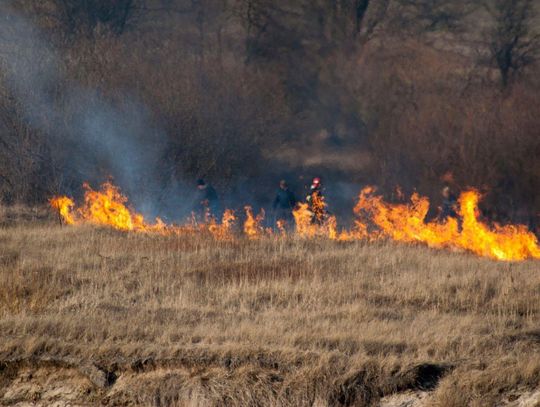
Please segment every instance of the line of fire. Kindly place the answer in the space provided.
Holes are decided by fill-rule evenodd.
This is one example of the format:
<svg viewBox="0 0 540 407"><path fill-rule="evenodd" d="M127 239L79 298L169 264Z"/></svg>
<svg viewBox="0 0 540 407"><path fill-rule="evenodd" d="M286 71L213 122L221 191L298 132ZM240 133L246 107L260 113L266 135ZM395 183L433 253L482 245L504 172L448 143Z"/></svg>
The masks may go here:
<svg viewBox="0 0 540 407"><path fill-rule="evenodd" d="M213 216L209 209L202 219L194 214L182 224L167 223L158 218L149 222L139 213L128 205L128 198L111 182L105 182L98 191L85 184L84 201L78 206L73 199L66 196L58 196L51 199L51 206L57 210L63 224L74 226L88 224L113 228L121 231L168 235L206 234L215 239L220 240L280 238L317 239L327 239L339 242L364 241L368 242L388 240L410 244L423 244L432 248L465 251L500 261L521 261L529 259L540 259L540 248L536 235L524 225L512 224L503 225L481 217L479 209L480 193L473 189L464 190L455 201L454 216L429 220L427 216L430 208L430 199L415 193L400 203L387 202L372 186L363 188L359 193L354 209L354 221L347 227L340 227L336 216L326 211L327 203L323 194L312 194L312 201L296 202L291 210L291 216L268 220L263 209L256 215L250 206L244 206L244 214L227 208L218 216Z"/></svg>

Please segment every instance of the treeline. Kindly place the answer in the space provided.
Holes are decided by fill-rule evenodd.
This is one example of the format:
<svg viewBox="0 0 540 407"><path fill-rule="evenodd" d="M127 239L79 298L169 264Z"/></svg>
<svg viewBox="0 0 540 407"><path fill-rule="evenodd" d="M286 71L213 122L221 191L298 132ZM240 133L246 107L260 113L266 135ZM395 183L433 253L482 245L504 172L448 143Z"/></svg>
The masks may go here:
<svg viewBox="0 0 540 407"><path fill-rule="evenodd" d="M499 219L533 219L540 211L540 89L536 8L533 0L494 0L486 2L427 0L300 0L296 1L252 0L45 0L41 2L12 0L1 7L0 50L0 196L4 202L42 202L54 192L78 193L82 181L100 182L110 175L139 202L153 200L169 208L198 177L205 177L222 189L243 197L269 196L279 178L286 177L299 187L310 175L322 175L328 184L338 185L335 195L369 182L390 193L396 185L436 197L443 181L456 187L475 186L487 192L486 210Z"/></svg>

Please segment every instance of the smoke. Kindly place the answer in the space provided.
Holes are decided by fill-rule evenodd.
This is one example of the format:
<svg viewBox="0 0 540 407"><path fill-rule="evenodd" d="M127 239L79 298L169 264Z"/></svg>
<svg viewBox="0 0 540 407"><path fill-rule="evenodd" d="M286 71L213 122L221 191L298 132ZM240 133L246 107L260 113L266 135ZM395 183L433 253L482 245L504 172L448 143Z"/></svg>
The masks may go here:
<svg viewBox="0 0 540 407"><path fill-rule="evenodd" d="M181 178L168 179L162 163L167 146L166 133L155 123L150 112L136 96L125 91L113 101L100 90L86 87L68 78L63 53L45 40L46 36L28 19L13 11L8 4L2 3L0 7L0 62L6 83L21 107L26 120L31 126L47 135L53 150L66 155L61 161L67 163L59 169L65 181L58 192L70 195L80 195L80 184L87 180L95 188L110 176L128 197L133 207L146 216L161 216L167 221L179 221L189 215L194 205L194 187ZM357 171L369 165L369 157L352 150L348 153L338 146L332 146L317 138L315 143L291 146L270 152L265 160L274 164L256 178L239 176L226 190L218 188L222 207L233 208L241 212L245 204L251 204L256 213L262 208L267 209L267 218L272 218L270 207L279 179L286 178L299 200L304 200L312 177L322 175L331 213L350 214L361 185L337 178L337 173Z"/></svg>
<svg viewBox="0 0 540 407"><path fill-rule="evenodd" d="M58 120L58 116L51 102L51 95L54 91L55 86L60 82L61 74L59 69L58 58L55 52L49 45L40 40L39 33L30 23L12 11L7 3L1 3L0 8L0 40L2 44L0 51L0 60L5 81L22 106L27 119L31 125L40 128L48 127L49 124Z"/></svg>
<svg viewBox="0 0 540 407"><path fill-rule="evenodd" d="M69 154L66 161L70 164L60 170L65 172L64 177L68 181L61 192L67 192L82 180L99 182L104 180L93 179L98 173L100 177L112 176L115 182L130 196L130 200L145 214L156 212L156 198L158 183L157 165L165 147L165 136L162 130L152 125L150 113L137 99L135 95L124 94L121 98L121 102L113 104L96 89L90 89L68 80L59 51L43 39L44 35L29 20L18 14L10 6L8 1L0 4L0 63L3 79L17 101L24 117L31 127L48 135L51 145L62 146Z"/></svg>
<svg viewBox="0 0 540 407"><path fill-rule="evenodd" d="M74 131L76 141L95 156L88 160L92 163L101 164L114 178L116 183L125 190L143 213L150 213L158 210L154 206L156 202L159 159L165 145L165 139L163 131L151 125L152 121L149 114L142 104L138 103L134 97L126 97L122 104L121 109L114 107L100 96L96 91L84 90L73 90L69 98L71 105L75 107L69 128Z"/></svg>

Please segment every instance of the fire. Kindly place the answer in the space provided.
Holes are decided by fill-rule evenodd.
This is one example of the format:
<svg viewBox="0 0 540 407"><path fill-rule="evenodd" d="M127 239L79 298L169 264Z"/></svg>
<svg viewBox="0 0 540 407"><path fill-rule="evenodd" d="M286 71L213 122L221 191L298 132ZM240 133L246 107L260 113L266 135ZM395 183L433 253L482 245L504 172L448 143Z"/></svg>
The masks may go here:
<svg viewBox="0 0 540 407"><path fill-rule="evenodd" d="M218 240L232 240L234 237L233 232L233 228L236 221L236 218L233 210L228 209L224 211L221 223L217 223L212 217L208 225L208 229L214 238Z"/></svg>
<svg viewBox="0 0 540 407"><path fill-rule="evenodd" d="M316 234L317 228L312 222L313 214L310 210L307 203L300 203L297 208L293 212L293 216L295 221L296 227L296 232L302 237L312 237Z"/></svg>
<svg viewBox="0 0 540 407"><path fill-rule="evenodd" d="M128 199L111 182L105 182L97 192L86 183L83 204L77 208L73 200L66 196L55 197L49 201L51 206L56 209L64 223L70 225L90 224L104 226L124 231L170 234L193 233L208 233L217 240L234 240L241 231L248 239L259 239L265 237L295 235L302 238L324 238L337 241L342 241L391 239L399 242L422 243L434 248L450 248L464 250L497 260L516 261L532 258L540 260L540 249L537 238L522 225L511 225L489 224L480 219L478 205L481 196L476 190L470 190L462 193L458 201L457 218L428 221L427 216L430 205L429 199L414 193L408 202L395 204L387 202L370 187L364 188L360 193L354 210L356 220L350 229L338 229L338 222L335 216L328 214L324 198L312 200L311 206L302 202L293 210L295 229L286 230L285 221L277 221L277 232L263 228L264 210L255 216L250 206L245 207L246 218L241 229L236 227L237 220L234 211L226 209L220 221L210 216L201 224L192 219L192 223L184 225L167 225L157 217L154 222L147 222L143 216L128 207Z"/></svg>
<svg viewBox="0 0 540 407"><path fill-rule="evenodd" d="M318 192L312 193L311 206L311 210L313 215L313 221L319 224L323 224L326 219L326 203L324 197Z"/></svg>
<svg viewBox="0 0 540 407"><path fill-rule="evenodd" d="M66 224L71 225L75 224L75 220L72 213L73 208L75 205L72 199L64 196L59 197L51 198L50 203L53 208L57 209L60 217Z"/></svg>
<svg viewBox="0 0 540 407"><path fill-rule="evenodd" d="M337 220L335 216L329 216L326 212L326 205L322 197L319 199L313 199L311 209L307 203L300 203L293 212L296 226L296 231L299 236L304 238L325 237L331 240L352 240L346 231L338 232L337 225Z"/></svg>
<svg viewBox="0 0 540 407"><path fill-rule="evenodd" d="M374 190L371 186L361 191L358 202L354 209L355 213L368 218L379 230L367 234L373 239L385 236L397 241L412 242L421 241L432 247L440 247L456 239L458 232L457 220L453 219L444 224L434 222L430 223L425 222L429 207L429 200L415 193L411 197L411 202L407 204L392 204L384 202L382 197L373 195Z"/></svg>
<svg viewBox="0 0 540 407"><path fill-rule="evenodd" d="M527 230L526 226L522 225L508 225L502 226L495 223L491 228L477 219L479 195L476 191L467 191L460 196L460 214L463 220L463 224L459 242L462 247L482 256L488 256L500 260L524 260L530 257L540 259L540 249L535 235Z"/></svg>
<svg viewBox="0 0 540 407"><path fill-rule="evenodd" d="M111 182L107 182L102 185L100 192L93 190L88 184L84 184L85 193L83 206L75 210L75 206L73 200L64 196L56 197L51 200L51 205L57 209L64 223L71 225L87 223L103 226L107 226L124 231L147 231L155 232L165 230L166 226L158 217L154 224L150 224L145 221L143 216L131 210L126 205L127 199Z"/></svg>
<svg viewBox="0 0 540 407"><path fill-rule="evenodd" d="M263 209L256 217L253 214L252 208L249 206L245 206L246 220L245 220L243 229L246 236L250 239L256 239L260 237L264 233L264 229L261 225L264 219L265 214Z"/></svg>
<svg viewBox="0 0 540 407"><path fill-rule="evenodd" d="M530 258L540 258L540 251L536 237L522 225L514 225L502 226L497 224L487 225L478 218L478 203L481 195L476 191L472 190L462 193L459 199L459 213L461 221L454 218L448 218L443 222L433 221L427 222L426 217L430 204L428 198L422 197L415 193L411 196L410 203L404 204L391 204L384 201L381 196L374 195L374 188L368 187L361 192L355 210L356 215L367 214L370 220L379 230L379 236L376 232L369 234L372 238L387 237L397 241L408 242L421 242L436 248L456 248L470 251L479 255L499 260L514 261Z"/></svg>
<svg viewBox="0 0 540 407"><path fill-rule="evenodd" d="M86 190L84 198L84 206L78 210L80 217L90 223L107 226L111 226L116 229L126 231L164 231L165 225L158 217L154 224L147 223L142 215L127 208L126 204L129 199L120 193L119 189L109 182L105 182L100 191L95 191L87 184L82 185Z"/></svg>

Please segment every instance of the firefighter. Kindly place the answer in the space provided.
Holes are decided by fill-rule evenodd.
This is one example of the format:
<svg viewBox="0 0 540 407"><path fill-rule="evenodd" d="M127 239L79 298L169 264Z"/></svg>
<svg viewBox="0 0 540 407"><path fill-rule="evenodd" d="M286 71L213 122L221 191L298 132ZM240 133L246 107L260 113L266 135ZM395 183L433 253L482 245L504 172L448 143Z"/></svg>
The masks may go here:
<svg viewBox="0 0 540 407"><path fill-rule="evenodd" d="M441 209L440 214L440 220L444 221L450 218L458 219L457 206L457 198L452 192L449 186L444 186L441 192L443 200Z"/></svg>
<svg viewBox="0 0 540 407"><path fill-rule="evenodd" d="M296 198L294 194L289 188L285 180L281 180L274 200L272 206L274 213L274 226L279 221L285 221L287 225L292 225L293 221L293 215L292 213L295 207L297 202Z"/></svg>
<svg viewBox="0 0 540 407"><path fill-rule="evenodd" d="M320 177L315 177L312 181L306 201L310 210L313 214L312 223L323 224L326 218L327 213L324 200L323 191Z"/></svg>
<svg viewBox="0 0 540 407"><path fill-rule="evenodd" d="M312 199L315 194L322 194L322 189L321 180L319 177L315 177L314 179L313 177L312 183L310 187L309 192L305 200L309 203Z"/></svg>
<svg viewBox="0 0 540 407"><path fill-rule="evenodd" d="M204 221L209 220L209 218L219 218L219 201L217 193L215 189L203 179L198 179L197 182L196 201L195 206L195 212L198 218Z"/></svg>

